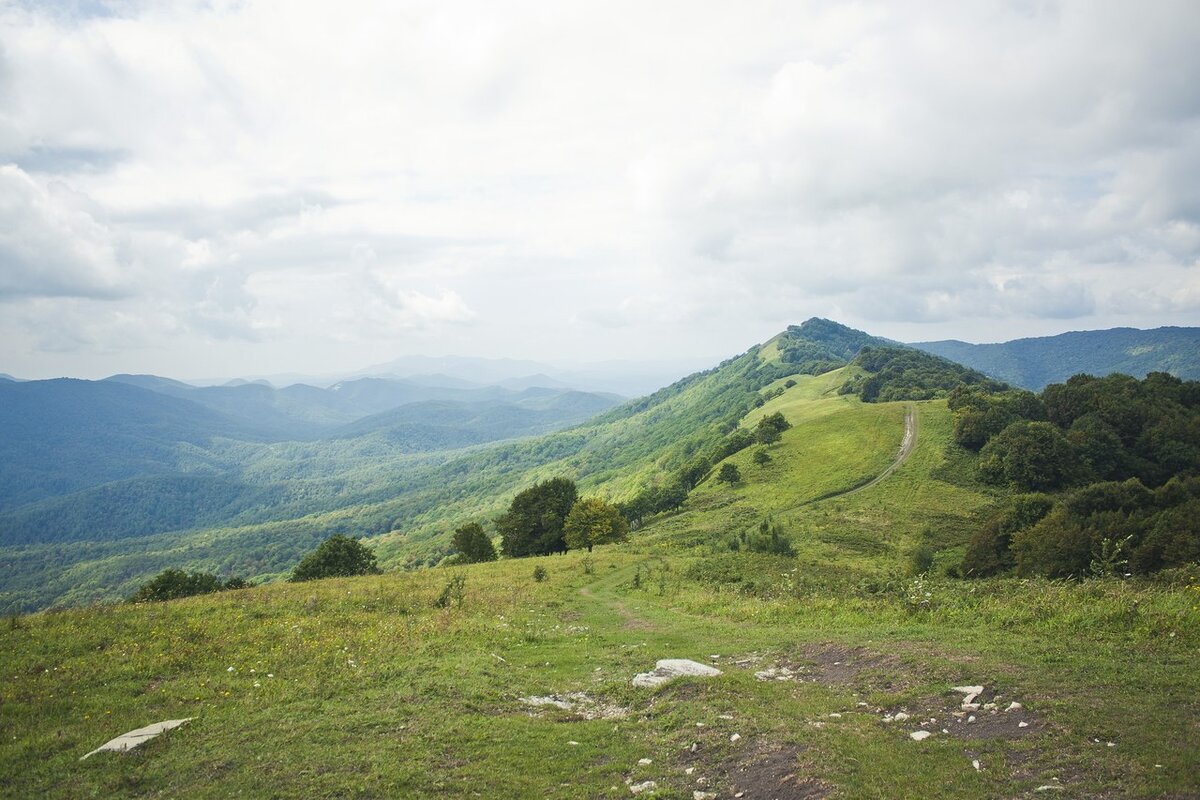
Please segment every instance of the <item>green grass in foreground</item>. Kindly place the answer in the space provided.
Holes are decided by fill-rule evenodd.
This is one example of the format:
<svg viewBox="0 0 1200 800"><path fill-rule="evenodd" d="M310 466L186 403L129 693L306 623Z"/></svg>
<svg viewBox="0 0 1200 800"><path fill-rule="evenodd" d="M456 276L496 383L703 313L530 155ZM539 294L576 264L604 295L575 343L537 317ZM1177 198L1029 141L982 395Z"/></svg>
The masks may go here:
<svg viewBox="0 0 1200 800"><path fill-rule="evenodd" d="M597 550L588 575L583 554L538 559L550 572L546 583L532 581L533 560L466 567L467 595L461 608L435 609L432 602L451 573L442 571L266 587L163 604L107 607L23 617L0 634L5 660L0 719L0 777L6 796L463 796L624 797L626 779L658 781L660 797L690 797L700 776L722 791L744 782L767 753L781 753L791 771L836 796L915 797L933 786L962 797L1013 796L1059 779L1070 796L1157 797L1200 790L1200 752L1195 739L1200 596L1184 575L1176 586L1104 581L1070 584L1019 581L906 583L878 591L796 584L793 559L732 555L732 569L759 580L753 596L711 575L712 559L645 556L626 548ZM943 717L957 701L946 689L961 683L982 683L1027 706L1036 732L1027 738L966 740L940 735L919 744L906 736L915 726L881 722L882 711L905 709ZM707 660L715 654L726 673L716 679L680 681L657 690L633 689L629 679L666 656ZM867 668L837 680L758 682L753 670L776 664L813 667L826 653L847 653ZM580 692L629 711L623 719L584 720L565 710L531 714L520 695ZM196 720L128 755L79 756L117 734L158 720L189 716Z"/></svg>

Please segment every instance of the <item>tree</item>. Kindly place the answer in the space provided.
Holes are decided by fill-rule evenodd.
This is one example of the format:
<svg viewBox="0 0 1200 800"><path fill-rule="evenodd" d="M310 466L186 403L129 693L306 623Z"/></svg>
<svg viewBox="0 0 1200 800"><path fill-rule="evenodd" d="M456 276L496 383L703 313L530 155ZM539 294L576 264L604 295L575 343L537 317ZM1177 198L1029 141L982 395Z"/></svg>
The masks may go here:
<svg viewBox="0 0 1200 800"><path fill-rule="evenodd" d="M323 541L315 550L304 557L297 566L289 580L293 582L299 582L334 577L343 577L382 573L376 563L376 557L373 551L356 539L340 534L336 534Z"/></svg>
<svg viewBox="0 0 1200 800"><path fill-rule="evenodd" d="M724 463L720 469L716 478L717 482L723 482L731 484L738 483L741 479L740 471L733 463Z"/></svg>
<svg viewBox="0 0 1200 800"><path fill-rule="evenodd" d="M494 545L480 524L476 522L471 522L457 529L452 538L452 545L461 555L460 563L474 563L494 561L498 558Z"/></svg>
<svg viewBox="0 0 1200 800"><path fill-rule="evenodd" d="M251 584L242 578L234 577L224 581L214 574L199 572L185 572L178 569L168 568L140 587L127 601L134 603L141 602L163 601L225 590L248 588Z"/></svg>
<svg viewBox="0 0 1200 800"><path fill-rule="evenodd" d="M496 519L496 527L501 535L501 550L507 557L521 557L567 551L567 546L563 538L563 524L577 498L577 490L574 482L566 478L553 478L516 494L507 513Z"/></svg>
<svg viewBox="0 0 1200 800"><path fill-rule="evenodd" d="M574 549L586 547L589 553L594 545L623 541L628 537L629 525L616 506L610 504L601 498L581 498L572 507L564 522L564 538L568 547Z"/></svg>
<svg viewBox="0 0 1200 800"><path fill-rule="evenodd" d="M982 448L979 464L980 473L987 480L994 483L1007 483L1024 490L1043 491L1059 488L1069 483L1079 470L1078 458L1064 434L1054 425L1048 422L1019 421L1008 426Z"/></svg>
<svg viewBox="0 0 1200 800"><path fill-rule="evenodd" d="M773 460L765 448L759 448L754 453L752 457L753 462L761 467L764 467Z"/></svg>
<svg viewBox="0 0 1200 800"><path fill-rule="evenodd" d="M778 441L782 433L792 426L780 412L766 416L760 420L755 431L755 438L761 444L768 445Z"/></svg>

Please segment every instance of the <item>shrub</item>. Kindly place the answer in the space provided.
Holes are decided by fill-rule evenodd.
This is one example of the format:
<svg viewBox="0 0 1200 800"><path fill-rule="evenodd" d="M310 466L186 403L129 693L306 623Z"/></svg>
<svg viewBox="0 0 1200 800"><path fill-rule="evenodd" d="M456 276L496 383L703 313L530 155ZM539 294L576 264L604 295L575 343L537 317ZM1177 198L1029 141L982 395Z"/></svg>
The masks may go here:
<svg viewBox="0 0 1200 800"><path fill-rule="evenodd" d="M1035 524L1048 514L1055 503L1050 497L1043 495L1025 495L1014 498L1010 507L988 520L980 530L975 533L969 543L960 568L961 574L967 577L985 577L1009 571L1015 566L1015 560L1010 548L1012 535Z"/></svg>
<svg viewBox="0 0 1200 800"><path fill-rule="evenodd" d="M476 522L471 522L457 529L452 538L452 545L459 553L461 557L455 562L465 564L495 561L497 557L495 547L481 525Z"/></svg>
<svg viewBox="0 0 1200 800"><path fill-rule="evenodd" d="M252 584L242 578L234 577L224 581L214 574L199 572L185 572L178 569L168 568L140 587L127 601L134 603L141 602L157 602L220 591L247 588Z"/></svg>
<svg viewBox="0 0 1200 800"><path fill-rule="evenodd" d="M580 549L585 547L590 553L594 545L623 541L628 538L629 525L618 509L601 498L584 498L577 501L572 507L565 520L563 529L565 541L569 548Z"/></svg>
<svg viewBox="0 0 1200 800"><path fill-rule="evenodd" d="M928 544L921 544L916 547L909 553L908 562L908 571L911 576L918 576L926 574L932 568L934 561L934 551Z"/></svg>
<svg viewBox="0 0 1200 800"><path fill-rule="evenodd" d="M465 597L465 575L461 574L453 575L434 602L434 606L438 608L447 608L452 605L461 606Z"/></svg>
<svg viewBox="0 0 1200 800"><path fill-rule="evenodd" d="M1006 483L1027 491L1045 491L1059 488L1069 483L1077 470L1076 456L1063 433L1051 423L1036 421L1019 421L1008 426L983 447L979 464L980 474L988 481L994 483Z"/></svg>
<svg viewBox="0 0 1200 800"><path fill-rule="evenodd" d="M304 557L295 569L289 580L293 582L299 582L334 577L344 577L380 573L374 552L356 539L339 534L335 534L321 543L316 550Z"/></svg>
<svg viewBox="0 0 1200 800"><path fill-rule="evenodd" d="M542 582L546 580L548 576L548 573L544 566L540 565L536 565L533 571L532 576L535 582Z"/></svg>

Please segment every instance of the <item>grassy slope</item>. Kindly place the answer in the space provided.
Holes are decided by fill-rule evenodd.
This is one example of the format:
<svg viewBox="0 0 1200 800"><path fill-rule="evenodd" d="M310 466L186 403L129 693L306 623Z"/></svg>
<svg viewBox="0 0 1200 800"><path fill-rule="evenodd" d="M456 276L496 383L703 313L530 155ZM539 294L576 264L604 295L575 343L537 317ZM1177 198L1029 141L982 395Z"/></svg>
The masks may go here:
<svg viewBox="0 0 1200 800"><path fill-rule="evenodd" d="M941 403L918 403L921 426L916 452L893 476L866 491L796 506L835 487L856 485L888 463L900 441L901 406L867 406L826 394L835 377L807 379L745 421L779 408L796 424L772 450L774 462L736 487L702 486L682 513L655 520L627 545L597 549L588 572L584 554L465 567L467 594L462 607L436 610L432 602L452 573L440 570L254 589L158 605L105 607L24 617L0 631L0 784L10 796L228 796L629 797L625 779L658 781L660 797L688 798L701 776L725 797L752 781L799 775L807 790L843 797L927 796L933 786L959 797L1020 796L1058 781L1067 796L1138 797L1193 796L1200 790L1195 698L1200 694L1200 590L1183 575L1178 586L1101 580L1077 584L1009 580L978 582L903 579L897 572L906 548L922 539L952 546L989 498L961 478L961 465L944 461L949 419ZM882 723L882 711L926 712L945 724L956 698L947 687L981 682L1028 706L1034 734L1018 739L907 738L915 724ZM712 535L765 513L783 520L801 547L798 559L707 551ZM518 696L583 691L630 710L624 720L589 720L554 710L532 717ZM639 691L628 680L664 656L708 660L715 653L725 675ZM197 719L130 756L78 757L114 735L154 721L187 716ZM733 658L806 667L812 681L760 683ZM866 669L823 672L813 663L836 659L866 665ZM550 571L544 584L529 577L535 563ZM782 772L762 763L773 752Z"/></svg>

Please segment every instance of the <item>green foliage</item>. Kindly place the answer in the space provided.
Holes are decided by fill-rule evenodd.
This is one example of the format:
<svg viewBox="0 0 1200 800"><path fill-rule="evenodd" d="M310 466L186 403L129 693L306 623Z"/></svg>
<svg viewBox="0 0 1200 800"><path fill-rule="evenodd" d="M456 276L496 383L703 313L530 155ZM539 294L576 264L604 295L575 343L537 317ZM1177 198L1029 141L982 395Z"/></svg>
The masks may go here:
<svg viewBox="0 0 1200 800"><path fill-rule="evenodd" d="M912 576L926 575L934 565L934 558L935 554L933 548L927 544L921 543L911 550L908 556L908 574Z"/></svg>
<svg viewBox="0 0 1200 800"><path fill-rule="evenodd" d="M1054 505L1053 499L1045 494L1019 495L1011 499L1007 508L991 517L972 537L967 547L959 572L965 577L986 577L1007 572L1015 566L1015 560L1010 548L1013 534L1030 527L1038 522L1050 512Z"/></svg>
<svg viewBox="0 0 1200 800"><path fill-rule="evenodd" d="M563 531L567 547L571 549L585 548L590 552L594 545L619 542L628 539L629 525L618 508L597 497L579 499L572 507L564 522Z"/></svg>
<svg viewBox="0 0 1200 800"><path fill-rule="evenodd" d="M726 462L721 467L716 478L717 482L724 482L732 485L741 481L741 475L736 465Z"/></svg>
<svg viewBox="0 0 1200 800"><path fill-rule="evenodd" d="M215 574L199 572L186 572L178 569L168 568L140 587L127 601L134 603L163 601L220 591L248 588L251 584L243 578L235 577L223 580Z"/></svg>
<svg viewBox="0 0 1200 800"><path fill-rule="evenodd" d="M755 464L761 467L765 467L772 459L766 448L761 447L756 449L752 457Z"/></svg>
<svg viewBox="0 0 1200 800"><path fill-rule="evenodd" d="M844 366L868 345L884 345L886 341L831 321L813 317L799 326L789 326L786 332L777 339L780 358L784 363L793 367L797 374L817 375Z"/></svg>
<svg viewBox="0 0 1200 800"><path fill-rule="evenodd" d="M304 557L296 567L289 579L293 582L298 582L336 577L344 577L380 573L374 552L368 547L356 539L339 534L330 537L320 544L315 551Z"/></svg>
<svg viewBox="0 0 1200 800"><path fill-rule="evenodd" d="M950 361L915 349L890 346L866 346L852 362L870 374L865 380L848 382L842 386L844 393L857 393L864 402L883 402L903 400L924 400L946 397L959 386L978 386L989 391L1004 390L1004 385L980 373Z"/></svg>
<svg viewBox="0 0 1200 800"><path fill-rule="evenodd" d="M1035 524L1014 534L1011 546L1018 574L1054 577L1080 577L1091 574L1110 574L1127 566L1129 571L1140 574L1189 563L1200 558L1200 528L1195 523L1200 507L1200 477L1176 479L1155 490L1149 490L1137 480L1093 484L1075 492L1058 502L1050 513Z"/></svg>
<svg viewBox="0 0 1200 800"><path fill-rule="evenodd" d="M776 412L760 419L755 430L754 438L759 444L766 445L772 444L780 439L783 432L792 427L781 412Z"/></svg>
<svg viewBox="0 0 1200 800"><path fill-rule="evenodd" d="M1079 471L1077 456L1063 433L1051 423L1020 421L1008 426L983 447L979 463L980 474L987 481L998 484L1007 484L1024 491L1045 491L1059 488L1070 483Z"/></svg>
<svg viewBox="0 0 1200 800"><path fill-rule="evenodd" d="M451 543L461 556L461 563L479 563L497 560L497 552L490 538L479 523L472 522L457 528L453 536Z"/></svg>
<svg viewBox="0 0 1200 800"><path fill-rule="evenodd" d="M538 564L534 569L532 573L533 580L536 582L543 582L548 578L548 573L544 566Z"/></svg>
<svg viewBox="0 0 1200 800"><path fill-rule="evenodd" d="M577 498L577 489L574 481L560 477L539 483L517 494L511 502L508 512L496 519L496 526L501 535L503 554L510 558L553 553L567 551L567 545L563 536L563 526L566 518Z"/></svg>
<svg viewBox="0 0 1200 800"><path fill-rule="evenodd" d="M465 574L460 572L452 576L434 601L434 606L438 608L448 608L452 606L461 606L465 598L465 586L466 578Z"/></svg>

